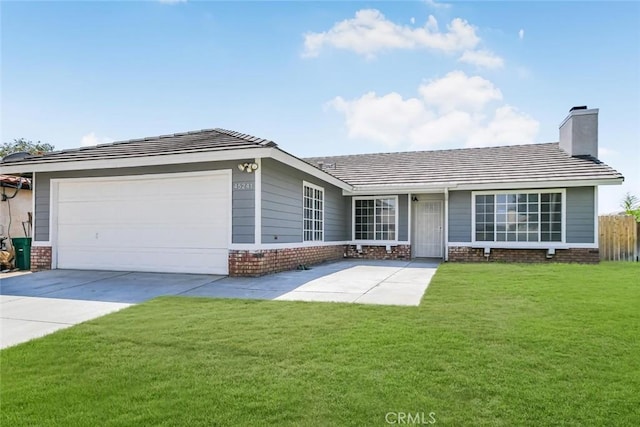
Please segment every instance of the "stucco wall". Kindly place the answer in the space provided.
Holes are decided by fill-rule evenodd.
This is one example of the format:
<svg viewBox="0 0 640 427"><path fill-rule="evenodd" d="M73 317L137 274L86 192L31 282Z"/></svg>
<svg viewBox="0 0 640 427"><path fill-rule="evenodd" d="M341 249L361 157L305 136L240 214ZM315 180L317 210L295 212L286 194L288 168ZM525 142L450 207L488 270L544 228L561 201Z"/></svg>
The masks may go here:
<svg viewBox="0 0 640 427"><path fill-rule="evenodd" d="M23 189L18 191L16 197L5 201L0 201L0 235L8 237L26 237L22 225L22 221L28 221L28 212L32 212L32 191ZM1 188L7 196L12 196L16 190L12 188ZM9 230L9 209L11 212L11 226Z"/></svg>

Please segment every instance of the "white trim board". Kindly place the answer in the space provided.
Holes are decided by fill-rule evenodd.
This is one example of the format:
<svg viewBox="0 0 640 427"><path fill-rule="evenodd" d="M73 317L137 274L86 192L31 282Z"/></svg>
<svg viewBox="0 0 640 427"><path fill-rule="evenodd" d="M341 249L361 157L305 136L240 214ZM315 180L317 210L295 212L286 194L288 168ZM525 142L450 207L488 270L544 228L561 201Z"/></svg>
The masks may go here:
<svg viewBox="0 0 640 427"><path fill-rule="evenodd" d="M414 194L444 193L445 189L449 191L490 190L533 189L538 189L542 187L579 187L605 185L620 185L624 181L623 178L613 178L605 179L593 177L580 180L551 180L545 179L529 181L479 182L477 183L443 183L432 186L426 186L423 184L399 184L377 185L361 185L356 187L351 191L343 190L343 195L348 196L361 196L375 194L379 195L398 194L404 194L410 192Z"/></svg>
<svg viewBox="0 0 640 427"><path fill-rule="evenodd" d="M262 240L262 165L261 158L255 158L255 162L258 166L255 172L254 181L254 240L255 244L261 244ZM233 193L230 193L232 198L231 203L233 206ZM230 230L234 229L232 224L231 224ZM230 241L232 243L232 237Z"/></svg>
<svg viewBox="0 0 640 427"><path fill-rule="evenodd" d="M570 249L575 248L598 249L598 247L592 243L571 243L549 242L449 242L447 247L465 247L480 248L503 249L547 249L551 248L556 249Z"/></svg>
<svg viewBox="0 0 640 427"><path fill-rule="evenodd" d="M349 184L335 177L288 153L278 148L271 148L268 157L295 168L344 190L348 190L350 191L354 188Z"/></svg>
<svg viewBox="0 0 640 427"><path fill-rule="evenodd" d="M62 161L57 162L51 161L43 161L39 163L32 163L0 166L2 173L49 172L98 169L107 169L164 165L197 163L234 160L268 156L271 148L250 148L248 149L241 149L207 152L199 152L172 154L164 154L139 157L130 157L106 159Z"/></svg>
<svg viewBox="0 0 640 427"><path fill-rule="evenodd" d="M257 148L234 149L203 152L175 153L105 159L66 160L62 161L44 160L27 163L0 165L0 173L15 174L33 172L50 172L97 169L107 169L151 166L237 160L251 158L272 158L340 188L344 190L352 190L352 186L333 176L276 147L261 147Z"/></svg>
<svg viewBox="0 0 640 427"><path fill-rule="evenodd" d="M359 245L366 246L390 246L409 245L409 241L326 241L322 242L318 241L310 241L306 242L278 243L264 243L259 245L251 244L231 244L229 250L262 250L285 249L291 249L311 247L348 245L353 246Z"/></svg>

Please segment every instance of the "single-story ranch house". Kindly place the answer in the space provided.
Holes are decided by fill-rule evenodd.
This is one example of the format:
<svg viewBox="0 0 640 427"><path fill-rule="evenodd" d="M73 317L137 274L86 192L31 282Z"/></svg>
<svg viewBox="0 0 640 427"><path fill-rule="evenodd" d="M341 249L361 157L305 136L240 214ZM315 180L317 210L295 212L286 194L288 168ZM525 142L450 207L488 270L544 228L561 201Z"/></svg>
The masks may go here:
<svg viewBox="0 0 640 427"><path fill-rule="evenodd" d="M302 159L286 152L271 141L223 129L213 129L125 141L34 156L12 155L0 162L0 173L31 177L34 185L32 268L39 269L55 268L258 275L344 257L403 259L426 256L452 261L551 261L598 262L597 186L622 183L624 176L598 160L598 110L575 106L560 126L559 143L431 151L368 154Z"/></svg>

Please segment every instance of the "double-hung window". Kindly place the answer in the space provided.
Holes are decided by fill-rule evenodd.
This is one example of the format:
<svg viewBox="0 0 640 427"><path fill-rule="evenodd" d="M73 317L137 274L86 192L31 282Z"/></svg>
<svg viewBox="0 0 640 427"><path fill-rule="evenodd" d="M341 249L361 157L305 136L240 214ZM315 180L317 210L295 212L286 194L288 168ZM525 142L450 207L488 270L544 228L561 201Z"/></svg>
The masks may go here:
<svg viewBox="0 0 640 427"><path fill-rule="evenodd" d="M564 192L559 190L542 191L502 192L474 194L475 228L475 241L480 242L562 242L564 225L563 216L563 204Z"/></svg>
<svg viewBox="0 0 640 427"><path fill-rule="evenodd" d="M391 241L396 240L397 226L397 197L391 197L356 198L354 201L354 240L372 240Z"/></svg>
<svg viewBox="0 0 640 427"><path fill-rule="evenodd" d="M324 188L305 182L303 184L303 235L304 241L323 241L324 223Z"/></svg>

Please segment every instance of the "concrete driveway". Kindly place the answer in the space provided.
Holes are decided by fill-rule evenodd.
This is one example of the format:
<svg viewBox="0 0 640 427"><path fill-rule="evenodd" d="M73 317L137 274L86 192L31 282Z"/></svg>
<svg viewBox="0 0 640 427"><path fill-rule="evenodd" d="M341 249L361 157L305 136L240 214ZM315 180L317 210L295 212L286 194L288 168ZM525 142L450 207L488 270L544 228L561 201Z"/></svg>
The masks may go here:
<svg viewBox="0 0 640 427"><path fill-rule="evenodd" d="M342 302L391 305L418 305L438 265L438 261L380 261L344 260L316 266L309 270L284 272L256 278L240 278L209 275L67 270L54 270L35 273L0 277L1 348L16 344L159 296L175 295L230 298Z"/></svg>

